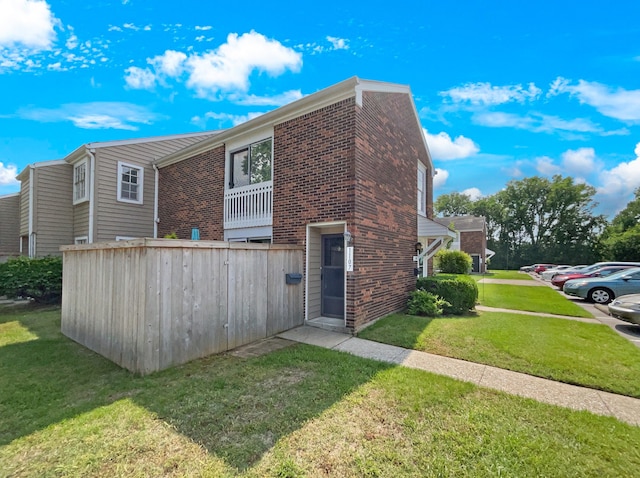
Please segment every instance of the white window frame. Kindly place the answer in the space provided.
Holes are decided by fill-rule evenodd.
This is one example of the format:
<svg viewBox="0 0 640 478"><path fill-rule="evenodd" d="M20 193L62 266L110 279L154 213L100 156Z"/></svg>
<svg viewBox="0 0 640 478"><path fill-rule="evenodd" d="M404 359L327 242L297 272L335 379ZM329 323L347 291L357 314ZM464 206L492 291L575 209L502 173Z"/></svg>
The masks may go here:
<svg viewBox="0 0 640 478"><path fill-rule="evenodd" d="M144 167L137 165L132 164L119 161L118 164L117 187L117 201L122 202L134 204L143 204L144 175ZM138 194L138 199L134 200L126 198L121 198L122 188L122 180L123 168L135 169L139 171Z"/></svg>
<svg viewBox="0 0 640 478"><path fill-rule="evenodd" d="M73 170L73 205L88 201L89 199L89 192L90 178L89 163L86 158L79 162L74 165ZM84 177L84 193L82 196L78 196L78 187L76 177L77 171L82 167L84 167L85 174Z"/></svg>
<svg viewBox="0 0 640 478"><path fill-rule="evenodd" d="M88 236L84 235L86 236L78 236L74 238L74 244L76 245L83 244L87 244L89 243L88 238Z"/></svg>
<svg viewBox="0 0 640 478"><path fill-rule="evenodd" d="M427 171L425 166L419 163L417 173L417 210L420 215L426 216L427 178ZM421 187L421 179L422 181L422 190Z"/></svg>

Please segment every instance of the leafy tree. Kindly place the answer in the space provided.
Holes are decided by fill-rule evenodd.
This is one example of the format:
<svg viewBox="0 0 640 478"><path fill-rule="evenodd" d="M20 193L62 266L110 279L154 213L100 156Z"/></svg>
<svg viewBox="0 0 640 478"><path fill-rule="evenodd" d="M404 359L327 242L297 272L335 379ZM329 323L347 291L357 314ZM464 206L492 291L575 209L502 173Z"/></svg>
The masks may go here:
<svg viewBox="0 0 640 478"><path fill-rule="evenodd" d="M472 207L472 201L469 195L456 192L453 192L448 194L440 195L434 203L434 212L443 216L460 216L470 214Z"/></svg>
<svg viewBox="0 0 640 478"><path fill-rule="evenodd" d="M610 226L604 231L602 239L604 249L607 257L613 260L617 260L636 261L640 260L640 187L635 192L635 198L619 213L613 219Z"/></svg>

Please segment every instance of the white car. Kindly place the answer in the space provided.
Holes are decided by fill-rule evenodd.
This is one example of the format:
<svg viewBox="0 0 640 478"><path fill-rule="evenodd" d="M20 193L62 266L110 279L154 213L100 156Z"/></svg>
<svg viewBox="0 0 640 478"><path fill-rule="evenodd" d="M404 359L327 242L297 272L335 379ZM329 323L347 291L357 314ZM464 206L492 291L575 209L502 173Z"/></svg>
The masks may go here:
<svg viewBox="0 0 640 478"><path fill-rule="evenodd" d="M548 281L552 280L553 277L557 274L562 273L562 271L569 269L570 269L574 266L566 265L560 265L553 268L545 270L540 275L543 280Z"/></svg>

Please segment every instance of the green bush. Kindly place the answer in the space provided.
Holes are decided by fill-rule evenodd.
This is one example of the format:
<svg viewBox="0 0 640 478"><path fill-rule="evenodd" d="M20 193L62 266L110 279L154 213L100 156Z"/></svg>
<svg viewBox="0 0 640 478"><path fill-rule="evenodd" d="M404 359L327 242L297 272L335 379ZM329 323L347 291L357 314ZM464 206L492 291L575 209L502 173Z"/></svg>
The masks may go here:
<svg viewBox="0 0 640 478"><path fill-rule="evenodd" d="M435 256L436 268L441 270L443 273L460 274L468 274L472 268L472 259L470 255L465 252L441 249Z"/></svg>
<svg viewBox="0 0 640 478"><path fill-rule="evenodd" d="M407 310L408 314L413 315L435 317L443 315L443 307L451 305L441 298L423 290L417 290L412 292L409 301L408 299Z"/></svg>
<svg viewBox="0 0 640 478"><path fill-rule="evenodd" d="M442 275L444 276L426 277L422 277L417 280L417 289L425 291L442 298L446 303L443 307L443 313L449 315L460 315L465 313L474 308L478 297L478 288L476 283L471 277L460 275L450 276Z"/></svg>
<svg viewBox="0 0 640 478"><path fill-rule="evenodd" d="M37 303L47 304L60 302L62 294L62 257L49 257L33 259L25 257L18 258L10 259L5 263L0 264L0 294L12 298L20 297L33 299Z"/></svg>

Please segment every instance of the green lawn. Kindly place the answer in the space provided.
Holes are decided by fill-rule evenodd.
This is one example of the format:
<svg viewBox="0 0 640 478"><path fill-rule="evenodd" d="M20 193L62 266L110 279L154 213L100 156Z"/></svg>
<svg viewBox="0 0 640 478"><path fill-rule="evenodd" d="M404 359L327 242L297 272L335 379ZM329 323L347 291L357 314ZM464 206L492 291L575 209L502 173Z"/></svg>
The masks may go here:
<svg viewBox="0 0 640 478"><path fill-rule="evenodd" d="M530 281L535 280L529 275L518 271L508 270L492 270L482 275L473 275L474 278L477 277L481 279L484 278L500 279L517 280L525 280Z"/></svg>
<svg viewBox="0 0 640 478"><path fill-rule="evenodd" d="M594 317L589 312L570 301L556 291L546 286L529 286L485 283L479 282L478 287L479 295L478 299L480 304L486 306L533 312L538 312L578 317Z"/></svg>
<svg viewBox="0 0 640 478"><path fill-rule="evenodd" d="M0 475L21 477L266 476L288 477L343 476L424 476L469 477L517 476L609 477L633 476L640 467L640 429L609 418L547 405L419 371L384 364L333 351L297 344L258 358L240 359L226 353L145 377L134 376L59 334L59 310L0 314Z"/></svg>
<svg viewBox="0 0 640 478"><path fill-rule="evenodd" d="M358 337L371 340L489 365L551 379L640 398L640 349L621 337L604 325L584 323L570 320L494 312L479 312L474 316L436 319L397 314L386 317L361 332Z"/></svg>

